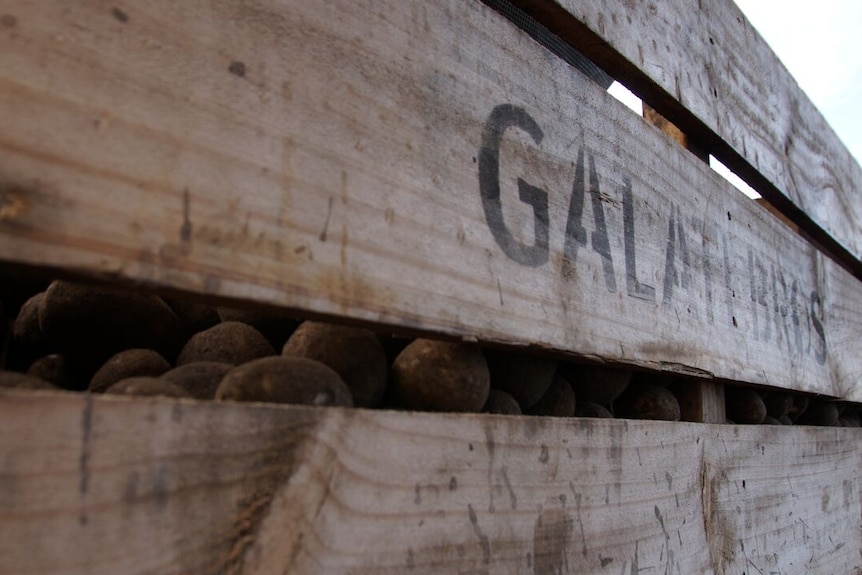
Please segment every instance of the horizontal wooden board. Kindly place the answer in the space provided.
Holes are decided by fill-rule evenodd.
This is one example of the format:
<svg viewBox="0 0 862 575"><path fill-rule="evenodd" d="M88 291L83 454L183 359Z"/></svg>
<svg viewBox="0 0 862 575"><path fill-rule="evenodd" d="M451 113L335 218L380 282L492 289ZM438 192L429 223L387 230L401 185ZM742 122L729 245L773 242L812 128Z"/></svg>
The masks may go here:
<svg viewBox="0 0 862 575"><path fill-rule="evenodd" d="M512 0L518 6L603 67L657 107L688 134L707 144L713 153L825 244L833 243L810 226L806 215L856 259L850 266L862 276L862 169L804 92L733 1L667 0L656 2L636 2L613 0L599 3L588 0Z"/></svg>
<svg viewBox="0 0 862 575"><path fill-rule="evenodd" d="M0 259L229 298L252 300L323 314L454 336L534 347L696 376L727 378L860 400L862 293L856 280L736 192L718 176L481 3L452 0L422 4L247 1L124 4L44 2L1 6L8 25L0 33L0 108L7 111L0 133Z"/></svg>
<svg viewBox="0 0 862 575"><path fill-rule="evenodd" d="M151 399L3 391L0 398L0 573L133 574L194 573L369 573L529 573L533 574L730 573L834 574L860 572L860 433L859 429L685 424L608 420L406 413L225 404Z"/></svg>

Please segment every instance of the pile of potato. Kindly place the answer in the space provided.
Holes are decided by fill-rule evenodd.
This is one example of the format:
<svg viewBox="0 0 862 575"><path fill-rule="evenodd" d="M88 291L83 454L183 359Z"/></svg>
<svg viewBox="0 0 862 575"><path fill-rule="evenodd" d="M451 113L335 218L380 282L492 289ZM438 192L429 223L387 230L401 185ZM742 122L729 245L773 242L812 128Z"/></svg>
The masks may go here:
<svg viewBox="0 0 862 575"><path fill-rule="evenodd" d="M0 319L7 312L0 387L71 390L124 395L156 395L205 399L438 411L671 420L680 420L680 407L672 385L653 374L636 374L627 370L584 365L490 349L464 343L423 339L406 339L361 328L296 319L281 312L215 307L141 293L57 280L47 284L20 282L15 289L0 290ZM737 423L790 423L859 425L859 413L840 412L841 406L784 393L763 393L743 388L727 391L728 418Z"/></svg>

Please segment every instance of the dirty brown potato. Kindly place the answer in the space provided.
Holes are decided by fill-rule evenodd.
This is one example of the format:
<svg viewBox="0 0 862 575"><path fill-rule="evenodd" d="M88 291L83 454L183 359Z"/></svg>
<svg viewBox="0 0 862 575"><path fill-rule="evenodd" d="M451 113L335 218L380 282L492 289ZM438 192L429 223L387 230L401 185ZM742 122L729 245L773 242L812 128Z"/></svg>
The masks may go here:
<svg viewBox="0 0 862 575"><path fill-rule="evenodd" d="M681 415L679 403L674 395L665 387L647 383L633 382L614 402L615 415L619 418L679 421Z"/></svg>
<svg viewBox="0 0 862 575"><path fill-rule="evenodd" d="M571 417L574 415L576 406L576 395L569 381L558 374L556 374L549 388L540 400L535 404L526 410L526 414L533 415L559 417Z"/></svg>
<svg viewBox="0 0 862 575"><path fill-rule="evenodd" d="M793 395L788 393L773 391L763 393L763 399L768 416L777 419L788 414L793 407Z"/></svg>
<svg viewBox="0 0 862 575"><path fill-rule="evenodd" d="M184 390L178 386L168 381L159 378L143 376L124 379L115 383L107 388L104 393L110 395L147 396L160 396L178 398L190 398L189 394Z"/></svg>
<svg viewBox="0 0 862 575"><path fill-rule="evenodd" d="M153 295L120 291L103 287L82 285L65 281L53 281L46 291L39 316L40 328L51 345L77 362L92 364L95 368L116 353L125 349L142 348L153 349L169 357L176 353L181 334L179 321L174 313L161 298Z"/></svg>
<svg viewBox="0 0 862 575"><path fill-rule="evenodd" d="M58 390L61 389L50 383L40 379L34 376L18 372L4 370L0 370L0 388L28 389L33 390Z"/></svg>
<svg viewBox="0 0 862 575"><path fill-rule="evenodd" d="M764 419L762 423L762 424L767 425L783 425L783 423L778 419L769 415L767 415Z"/></svg>
<svg viewBox="0 0 862 575"><path fill-rule="evenodd" d="M794 423L792 419L787 415L785 415L777 419L783 425L793 425Z"/></svg>
<svg viewBox="0 0 862 575"><path fill-rule="evenodd" d="M257 359L236 367L225 375L214 395L217 400L266 402L324 406L353 406L353 401L348 387L337 373L326 365L310 359L298 357L277 356Z"/></svg>
<svg viewBox="0 0 862 575"><path fill-rule="evenodd" d="M52 349L40 327L39 318L46 294L41 292L32 296L23 303L11 325L11 335L9 351L10 366L23 369L38 358L49 353Z"/></svg>
<svg viewBox="0 0 862 575"><path fill-rule="evenodd" d="M196 399L214 399L216 390L221 381L227 373L236 366L227 363L203 361L188 363L165 372L159 377L183 388L192 397Z"/></svg>
<svg viewBox="0 0 862 575"><path fill-rule="evenodd" d="M479 412L487 400L490 388L490 376L488 366L480 350L468 344L437 341L425 339L417 339L405 348L397 357L391 368L390 387L393 403L402 408L418 410L461 412Z"/></svg>
<svg viewBox="0 0 862 575"><path fill-rule="evenodd" d="M88 389L95 393L102 393L119 381L135 377L158 377L172 368L162 355L152 349L130 349L119 352L106 361L91 378Z"/></svg>
<svg viewBox="0 0 862 575"><path fill-rule="evenodd" d="M523 411L538 402L549 388L557 371L558 361L550 359L517 354L505 351L491 350L484 350L492 388L507 392L515 398Z"/></svg>
<svg viewBox="0 0 862 575"><path fill-rule="evenodd" d="M228 363L234 365L238 365L260 358L275 355L274 349L262 334L248 324L230 321L218 324L193 336L185 345L177 358L176 365L179 366L194 362L209 361Z"/></svg>
<svg viewBox="0 0 862 575"><path fill-rule="evenodd" d="M486 402L481 411L484 413L510 415L521 415L522 412L518 403L511 395L501 390L491 389Z"/></svg>
<svg viewBox="0 0 862 575"><path fill-rule="evenodd" d="M593 402L586 402L578 401L575 413L575 417L604 418L613 418L613 414L603 406Z"/></svg>
<svg viewBox="0 0 862 575"><path fill-rule="evenodd" d="M835 402L824 400L815 400L810 401L807 408L795 422L800 425L825 426L835 426L839 418L839 410L838 406Z"/></svg>
<svg viewBox="0 0 862 575"><path fill-rule="evenodd" d="M70 363L63 355L57 354L50 354L40 358L31 364L26 373L61 388L71 390L78 390L82 389L78 375Z"/></svg>
<svg viewBox="0 0 862 575"><path fill-rule="evenodd" d="M793 422L797 421L802 414L806 411L809 405L809 398L804 395L793 395L793 407L788 411L787 415Z"/></svg>
<svg viewBox="0 0 862 575"><path fill-rule="evenodd" d="M45 300L45 292L41 292L27 299L19 310L18 314L13 323L13 337L26 345L35 346L43 345L45 341L44 335L40 327L39 320L39 316Z"/></svg>
<svg viewBox="0 0 862 575"><path fill-rule="evenodd" d="M727 417L731 419L738 424L762 424L767 414L767 409L765 404L759 393L755 389L744 387L730 387L728 386L725 391L725 405Z"/></svg>
<svg viewBox="0 0 862 575"><path fill-rule="evenodd" d="M290 337L283 347L282 355L287 356L303 357L321 362L336 371L351 390L355 407L375 407L380 404L385 394L388 374L388 367L384 349L375 333L370 330L311 321L307 321L302 323Z"/></svg>
<svg viewBox="0 0 862 575"><path fill-rule="evenodd" d="M222 322L240 322L252 326L262 334L270 343L275 350L280 349L290 337L300 322L295 319L291 313L276 309L248 309L224 307L218 307L217 312Z"/></svg>
<svg viewBox="0 0 862 575"><path fill-rule="evenodd" d="M855 413L845 414L839 417L837 424L843 427L862 427L862 418L860 418L860 414L857 412L853 412Z"/></svg>
<svg viewBox="0 0 862 575"><path fill-rule="evenodd" d="M579 401L590 402L602 405L607 405L621 395L629 384L632 378L632 371L566 363L560 365L560 373L569 380Z"/></svg>

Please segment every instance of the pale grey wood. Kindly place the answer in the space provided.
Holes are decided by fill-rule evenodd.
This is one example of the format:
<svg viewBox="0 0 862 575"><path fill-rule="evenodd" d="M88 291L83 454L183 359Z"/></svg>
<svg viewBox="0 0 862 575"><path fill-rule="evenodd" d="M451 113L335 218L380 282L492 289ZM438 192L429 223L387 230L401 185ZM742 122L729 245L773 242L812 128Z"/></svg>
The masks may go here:
<svg viewBox="0 0 862 575"><path fill-rule="evenodd" d="M568 0L512 0L519 6L653 103L689 134L706 143L723 162L747 178L777 203L782 197L804 212L857 260L851 264L858 272L862 251L862 168L777 57L732 0L662 0L655 2Z"/></svg>
<svg viewBox="0 0 862 575"><path fill-rule="evenodd" d="M181 573L353 573L631 573L635 572L833 574L860 570L859 429L713 425L632 421L417 413L223 404L177 400L3 391L0 398L0 573L130 574Z"/></svg>
<svg viewBox="0 0 862 575"><path fill-rule="evenodd" d="M734 190L697 160L481 3L456 1L359 5L341 0L309 3L231 2L157 2L112 8L98 2L0 3L0 12L14 16L0 38L0 194L0 260L227 298L259 301L313 313L468 339L528 346L706 378L712 376L860 400L858 343L862 334L862 293L856 280ZM500 216L483 208L480 173L492 174L495 133L499 135ZM520 178L526 195L547 196L547 252L532 208L518 199ZM534 121L536 129L489 127L489 119L506 117Z"/></svg>

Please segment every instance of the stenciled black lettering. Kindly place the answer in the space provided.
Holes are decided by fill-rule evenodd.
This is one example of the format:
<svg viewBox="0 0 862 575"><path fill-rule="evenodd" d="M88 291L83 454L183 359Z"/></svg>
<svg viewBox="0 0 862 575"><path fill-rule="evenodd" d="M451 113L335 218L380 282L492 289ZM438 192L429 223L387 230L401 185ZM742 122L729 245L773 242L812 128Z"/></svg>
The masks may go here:
<svg viewBox="0 0 862 575"><path fill-rule="evenodd" d="M586 186L585 175L585 152L582 146L578 153L574 179L571 193L565 234L563 268L564 277L571 277L574 272L574 264L576 260L578 247L586 247L587 235L582 222Z"/></svg>
<svg viewBox="0 0 862 575"><path fill-rule="evenodd" d="M589 154L589 172L592 203L595 228L591 236L592 249L601 256L606 287L611 292L616 292L616 286L612 257L600 192L598 176L593 155Z"/></svg>
<svg viewBox="0 0 862 575"><path fill-rule="evenodd" d="M675 265L676 235L676 229L674 213L672 213L669 221L668 230L668 237L666 245L665 272L664 271L663 294L662 302L665 306L671 303L674 287L679 285L678 274Z"/></svg>
<svg viewBox="0 0 862 575"><path fill-rule="evenodd" d="M736 318L734 309L733 300L735 297L735 291L732 285L732 273L729 244L727 236L723 234L722 239L723 254L725 289L725 297L728 310L729 323L735 327L738 327L739 322Z"/></svg>
<svg viewBox="0 0 862 575"><path fill-rule="evenodd" d="M818 338L814 343L815 358L820 365L825 365L827 354L827 344L824 327L820 317L822 314L822 303L820 295L817 291L812 291L810 298L811 305L810 312L810 318Z"/></svg>
<svg viewBox="0 0 862 575"><path fill-rule="evenodd" d="M749 248L748 252L749 276L750 298L752 303L753 323L754 330L753 330L755 342L759 339L758 317L757 310L757 288L756 284L753 259L754 259L753 251Z"/></svg>
<svg viewBox="0 0 862 575"><path fill-rule="evenodd" d="M788 287L781 268L772 266L772 277L775 319L778 344L780 349L782 337L783 338L789 354L794 355L793 341L790 334L789 317L789 307L788 303L789 299Z"/></svg>
<svg viewBox="0 0 862 575"><path fill-rule="evenodd" d="M669 222L666 249L665 268L662 300L664 305L670 304L673 298L674 288L679 287L688 290L692 284L691 261L682 223L682 219L678 209L674 207ZM681 260L682 268L681 272L677 268L677 259Z"/></svg>
<svg viewBox="0 0 862 575"><path fill-rule="evenodd" d="M677 213L677 239L680 249L680 253L682 262L681 285L683 289L689 289L693 283L692 276L690 252L688 248L682 221L682 216L678 208Z"/></svg>
<svg viewBox="0 0 862 575"><path fill-rule="evenodd" d="M767 299L769 284L769 277L768 270L760 259L755 255L754 261L756 278L755 284L758 290L757 297L757 303L764 308L764 328L763 339L768 342L771 338L771 328L772 326Z"/></svg>
<svg viewBox="0 0 862 575"><path fill-rule="evenodd" d="M767 342L771 340L771 333L772 319L769 306L767 302L767 298L769 286L769 273L760 258L749 249L748 251L749 271L749 279L751 294L753 321L755 340L761 339ZM764 309L763 316L763 327L761 331L759 325L759 308L761 305Z"/></svg>
<svg viewBox="0 0 862 575"><path fill-rule="evenodd" d="M803 337L801 327L801 322L799 312L799 303L798 299L799 293L799 285L797 280L793 279L791 283L791 288L789 302L790 303L791 317L792 322L796 348L799 354L803 354Z"/></svg>
<svg viewBox="0 0 862 575"><path fill-rule="evenodd" d="M613 262L599 187L599 181L594 156L585 152L582 146L578 154L568 214L564 247L563 273L565 277L571 277L574 273L574 265L576 261L578 249L587 246L587 234L583 222L583 216L587 185L585 174L585 162L589 161L589 187L595 228L590 237L592 249L601 257L606 288L611 292L616 292L616 284L613 267Z"/></svg>
<svg viewBox="0 0 862 575"><path fill-rule="evenodd" d="M712 242L713 234L709 232L706 222L700 222L700 226L703 230L702 235L703 264L704 278L704 290L706 301L706 315L708 323L714 324L713 301L713 290L712 263L709 251L709 246Z"/></svg>
<svg viewBox="0 0 862 575"><path fill-rule="evenodd" d="M549 208L547 192L518 178L519 199L532 207L534 216L534 233L535 239L533 245L525 244L517 240L506 226L503 216L499 176L500 168L500 148L504 133L509 128L519 128L528 134L537 145L541 144L544 134L534 119L524 109L508 104L502 104L494 108L485 124L478 163L480 191L485 218L494 239L508 257L521 264L537 268L549 260Z"/></svg>
<svg viewBox="0 0 862 575"><path fill-rule="evenodd" d="M655 288L639 281L637 275L635 243L635 228L632 186L628 177L624 177L622 191L623 202L624 248L625 264L627 283L627 292L629 296L651 302L655 302Z"/></svg>

